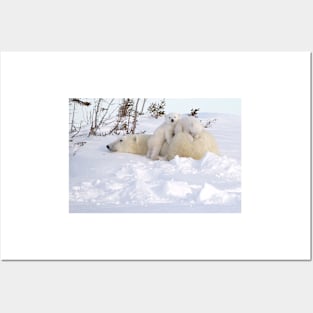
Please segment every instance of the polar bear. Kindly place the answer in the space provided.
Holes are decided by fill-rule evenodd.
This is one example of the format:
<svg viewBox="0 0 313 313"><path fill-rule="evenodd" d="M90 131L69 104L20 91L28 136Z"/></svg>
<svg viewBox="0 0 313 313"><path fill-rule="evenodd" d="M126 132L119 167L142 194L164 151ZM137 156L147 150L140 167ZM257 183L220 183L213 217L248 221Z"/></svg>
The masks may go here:
<svg viewBox="0 0 313 313"><path fill-rule="evenodd" d="M174 134L174 128L176 124L180 117L180 115L176 113L170 113L165 116L165 122L155 130L154 134L149 138L148 142L148 146L147 157L153 159L151 160L156 160L160 158L160 152L164 143L165 143L169 144Z"/></svg>
<svg viewBox="0 0 313 313"><path fill-rule="evenodd" d="M198 119L192 116L184 116L177 122L174 131L175 135L179 133L184 132L187 134L189 134L188 138L192 141L195 139L199 138L201 133L204 129L203 125L202 125Z"/></svg>
<svg viewBox="0 0 313 313"><path fill-rule="evenodd" d="M219 151L218 146L214 137L209 133L205 130L204 130L198 134L197 133L197 137L190 140L191 135L185 132L180 132L175 135L164 153L164 159L171 160L177 155L181 157L190 157L194 159L198 160L204 157L207 152L211 152L220 155Z"/></svg>

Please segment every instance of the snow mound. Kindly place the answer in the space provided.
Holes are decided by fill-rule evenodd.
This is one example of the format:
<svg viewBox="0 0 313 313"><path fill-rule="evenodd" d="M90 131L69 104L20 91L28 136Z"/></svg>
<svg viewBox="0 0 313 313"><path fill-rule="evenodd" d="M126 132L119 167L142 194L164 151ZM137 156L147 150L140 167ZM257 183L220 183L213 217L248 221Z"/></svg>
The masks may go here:
<svg viewBox="0 0 313 313"><path fill-rule="evenodd" d="M70 191L70 200L72 209L80 210L88 207L93 211L104 211L117 212L126 211L129 204L133 207L140 206L148 207L163 204L170 209L172 205L191 208L195 206L199 211L214 210L214 207L208 208L207 206L228 204L232 207L240 205L240 165L235 160L225 157L219 157L209 152L202 161L176 157L171 162L149 160L144 157L138 157L133 160L129 160L129 155L125 154L120 156L120 165L116 172L113 168L104 175L99 173L97 177L72 185Z"/></svg>

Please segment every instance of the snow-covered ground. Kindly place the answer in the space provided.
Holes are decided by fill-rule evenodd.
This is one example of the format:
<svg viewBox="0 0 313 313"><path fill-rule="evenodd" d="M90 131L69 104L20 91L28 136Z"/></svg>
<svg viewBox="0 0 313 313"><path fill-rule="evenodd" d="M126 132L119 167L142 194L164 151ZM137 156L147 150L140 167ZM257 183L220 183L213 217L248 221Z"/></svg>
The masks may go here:
<svg viewBox="0 0 313 313"><path fill-rule="evenodd" d="M70 145L69 154L70 176L69 196L70 206L70 212L109 212L113 213L122 212L157 212L168 213L241 212L241 123L240 116L224 114L203 113L198 115L204 125L207 121L216 119L211 128L206 129L215 136L221 152L221 157L208 152L202 160L177 157L170 161L153 161L143 156L124 153L112 153L107 150L106 145L116 140L117 136L77 136ZM137 132L153 133L154 129L161 124L164 120L141 116L138 123ZM86 142L83 146L74 144L81 141Z"/></svg>

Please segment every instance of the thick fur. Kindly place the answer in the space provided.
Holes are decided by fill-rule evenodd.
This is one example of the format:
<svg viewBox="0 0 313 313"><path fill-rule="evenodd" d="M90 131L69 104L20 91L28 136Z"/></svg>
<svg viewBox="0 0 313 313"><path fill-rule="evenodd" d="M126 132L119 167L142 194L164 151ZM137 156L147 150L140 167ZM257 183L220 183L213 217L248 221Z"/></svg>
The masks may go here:
<svg viewBox="0 0 313 313"><path fill-rule="evenodd" d="M142 155L146 155L148 150L148 145L147 143L151 135L139 134L137 135L127 135L122 137L117 140L106 146L111 152L120 152L137 154Z"/></svg>
<svg viewBox="0 0 313 313"><path fill-rule="evenodd" d="M204 129L203 125L202 125L198 119L192 116L185 116L180 119L176 124L174 131L175 135L182 132L189 134L188 138L192 141L193 140L199 138L201 133Z"/></svg>
<svg viewBox="0 0 313 313"><path fill-rule="evenodd" d="M171 160L177 155L181 157L190 157L196 159L200 159L209 151L219 155L219 150L214 137L205 130L198 136L198 138L191 141L189 137L191 136L184 132L179 133L173 137L170 144L164 142L160 151L160 155L159 159L164 160ZM112 152L121 152L145 155L147 154L148 146L148 142L152 135L147 135L142 134L138 135L128 135L121 138L106 146Z"/></svg>
<svg viewBox="0 0 313 313"><path fill-rule="evenodd" d="M153 159L151 160L156 160L160 158L160 152L164 143L165 143L169 144L174 134L174 129L176 124L180 117L180 115L176 113L171 113L165 116L165 122L160 126L156 129L154 133L148 141L148 146L147 157Z"/></svg>
<svg viewBox="0 0 313 313"><path fill-rule="evenodd" d="M191 141L189 134L185 132L181 132L175 135L172 140L169 146L166 154L164 159L171 160L177 155L181 157L190 157L194 159L198 160L204 157L207 152L211 152L219 155L219 150L216 142L214 137L209 133L204 129L198 136Z"/></svg>

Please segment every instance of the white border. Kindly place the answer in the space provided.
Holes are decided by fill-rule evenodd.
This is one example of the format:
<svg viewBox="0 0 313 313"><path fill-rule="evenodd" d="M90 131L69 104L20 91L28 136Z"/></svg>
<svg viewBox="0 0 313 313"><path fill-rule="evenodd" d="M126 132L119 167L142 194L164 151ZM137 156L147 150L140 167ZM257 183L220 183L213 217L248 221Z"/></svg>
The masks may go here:
<svg viewBox="0 0 313 313"><path fill-rule="evenodd" d="M88 53L1 53L1 259L310 259L310 52L271 53L198 53L190 52L154 53L150 52ZM122 97L126 95L131 97L206 98L242 98L242 214L68 214L68 204L67 101L69 97Z"/></svg>

